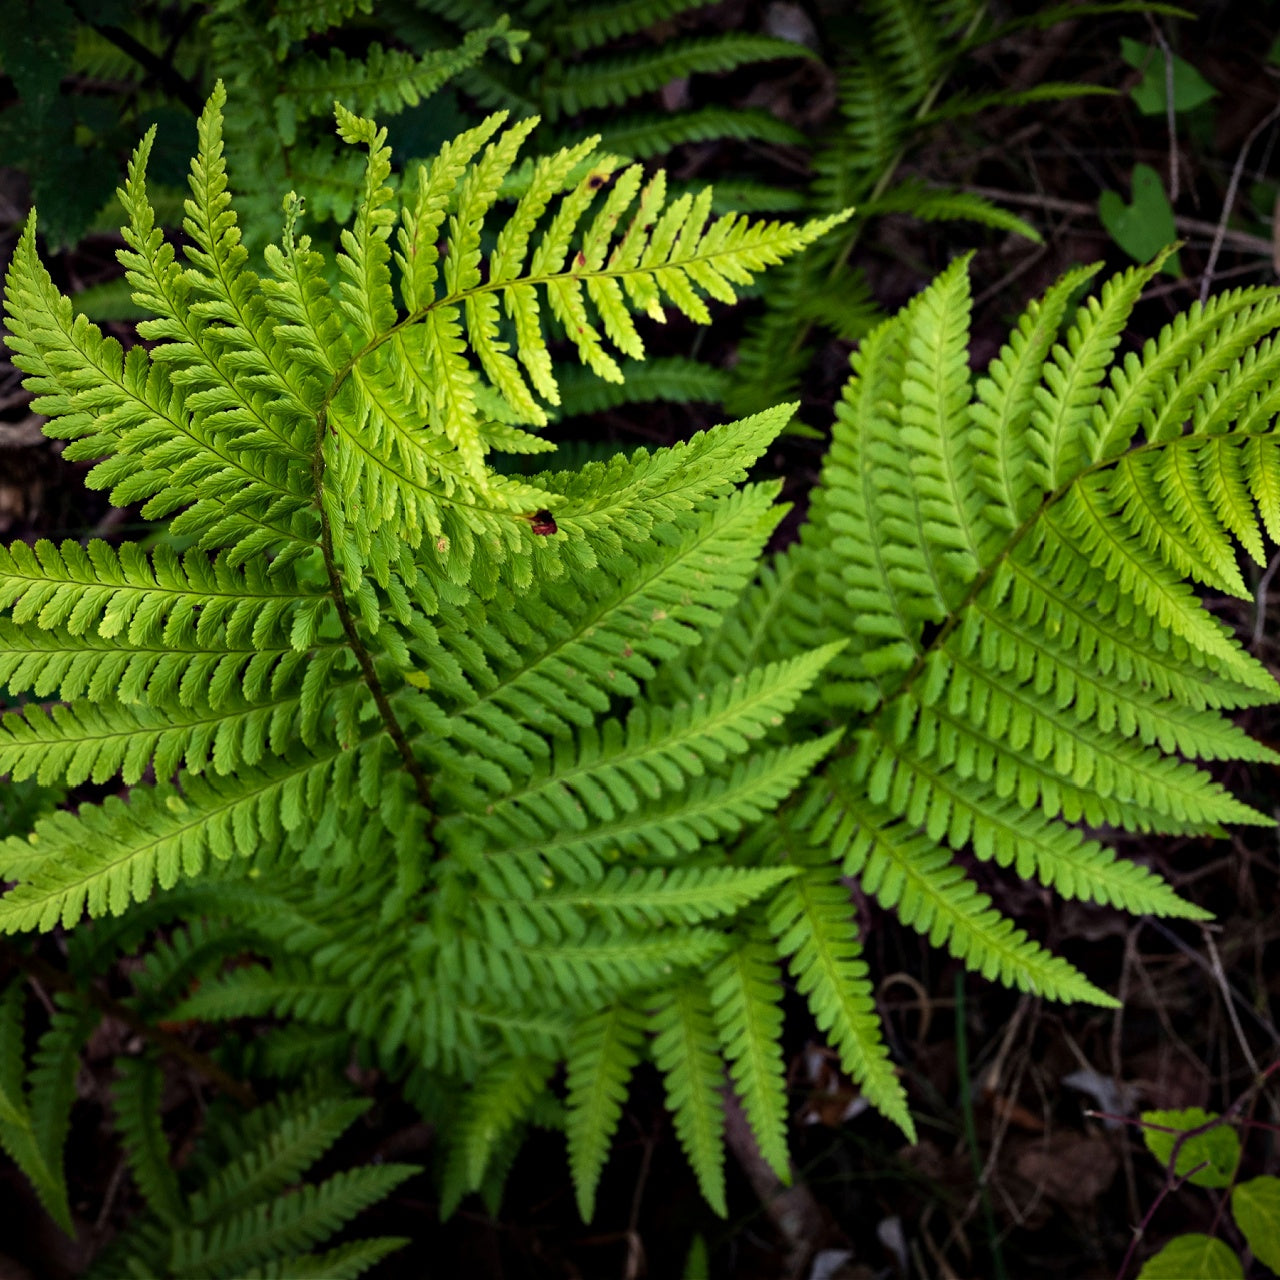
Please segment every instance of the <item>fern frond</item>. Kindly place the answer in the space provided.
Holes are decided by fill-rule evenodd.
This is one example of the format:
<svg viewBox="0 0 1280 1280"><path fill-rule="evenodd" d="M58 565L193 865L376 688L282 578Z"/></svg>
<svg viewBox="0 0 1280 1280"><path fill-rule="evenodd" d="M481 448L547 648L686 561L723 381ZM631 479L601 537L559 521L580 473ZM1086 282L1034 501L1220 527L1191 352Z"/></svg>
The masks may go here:
<svg viewBox="0 0 1280 1280"><path fill-rule="evenodd" d="M239 1280L354 1280L388 1256L411 1243L409 1237L380 1237L350 1242L319 1254L303 1254L272 1261L244 1274Z"/></svg>
<svg viewBox="0 0 1280 1280"><path fill-rule="evenodd" d="M936 13L942 7L927 0L874 0L868 5L870 20L876 30L876 49L897 85L915 100L927 92L941 65L942 54L939 45L943 30Z"/></svg>
<svg viewBox="0 0 1280 1280"><path fill-rule="evenodd" d="M541 160L490 258L488 278L481 280L479 246L486 218L534 120L497 133L499 117L463 137L420 175L417 199L401 236L402 291L412 310L387 342L358 355L340 394L327 403L326 465L346 491L357 494L368 522L355 558L368 560L369 535L384 527L416 548L429 536L440 553L465 566L476 534L508 550L535 545L523 542L521 514L562 505L555 490L500 483L484 471L477 402L484 378L529 422L546 420L533 393L554 404L559 398L542 329L540 294L577 349L581 361L606 380L622 377L589 313L592 306L609 341L635 359L644 349L629 313L640 309L661 320L664 299L696 322L711 318L701 294L727 302L762 269L801 249L840 220L843 214L801 228L726 215L707 224L709 197L667 203L661 174L642 187L638 165L621 172L585 231L578 227L617 165L605 156L563 196L563 183L589 152L589 143ZM344 260L348 273L365 271L354 256L385 262L384 147L372 124L344 117L347 135L365 137L379 157L364 206L376 195L379 233L350 239ZM346 303L366 336L391 319L382 265L377 266L378 313L351 295ZM437 266L434 235L453 192L459 202L442 274ZM499 301L513 321L521 370L498 335ZM431 370L428 382L403 384L390 367L397 352L403 367ZM559 196L546 230L534 242L534 225ZM343 513L330 501L330 520L338 529ZM471 159L490 136L480 160Z"/></svg>
<svg viewBox="0 0 1280 1280"><path fill-rule="evenodd" d="M1041 102L1066 101L1080 97L1113 96L1117 91L1109 86L1069 81L1045 81L1024 89L979 93L960 91L949 95L920 120L922 125L949 120L962 119L991 109L1010 108Z"/></svg>
<svg viewBox="0 0 1280 1280"><path fill-rule="evenodd" d="M52 929L60 920L69 928L86 909L91 916L120 913L132 902L146 900L157 883L164 889L203 870L210 854L216 859L253 856L263 844L282 840L287 831L314 824L325 810L352 799L359 753L331 749L330 754L277 762L216 782L208 776L184 776L182 792L168 785L134 789L129 804L111 796L100 806L84 806L76 816L60 811L41 820L29 841L11 837L0 846L0 868L6 876L20 875L21 883L0 899L0 930Z"/></svg>
<svg viewBox="0 0 1280 1280"><path fill-rule="evenodd" d="M582 731L577 751L561 750L549 775L503 797L485 810L484 827L491 831L524 827L532 821L549 829L584 829L593 823L609 823L684 787L689 778L702 776L710 764L720 764L748 750L752 742L780 723L840 646L832 646L784 663L757 668L747 677L738 676L670 712L635 707L625 723L607 719L599 729L589 726Z"/></svg>
<svg viewBox="0 0 1280 1280"><path fill-rule="evenodd" d="M441 1194L441 1216L450 1217L464 1195L479 1188L496 1147L527 1114L549 1077L553 1065L546 1061L513 1058L489 1070L471 1090L453 1127Z"/></svg>
<svg viewBox="0 0 1280 1280"><path fill-rule="evenodd" d="M625 850L671 860L696 851L702 844L725 835L734 835L775 808L835 745L840 735L838 731L809 742L757 755L735 766L726 778L701 778L672 800L578 834L533 827L513 831L506 844L486 849L490 860L516 863L523 869L536 868L543 859L559 874L577 882L602 875L602 860ZM530 851L530 842L536 842L536 851Z"/></svg>
<svg viewBox="0 0 1280 1280"><path fill-rule="evenodd" d="M188 1198L191 1222L200 1225L226 1219L273 1199L302 1176L371 1105L368 1099L345 1099L296 1093L254 1111L250 1117L251 1123L236 1144L241 1151L231 1163L217 1167L202 1187Z"/></svg>
<svg viewBox="0 0 1280 1280"><path fill-rule="evenodd" d="M228 1278L244 1275L249 1267L264 1265L284 1251L296 1251L324 1241L362 1211L387 1196L395 1187L419 1171L415 1166L387 1163L338 1172L319 1184L304 1184L287 1197L278 1198L269 1205L260 1205L204 1229L188 1228L174 1232L169 1266L178 1274L206 1274Z"/></svg>
<svg viewBox="0 0 1280 1280"><path fill-rule="evenodd" d="M163 1078L157 1063L150 1056L121 1060L113 1096L113 1107L131 1174L149 1209L166 1226L175 1228L186 1219L186 1206L175 1174L169 1162L169 1142L163 1130L160 1107Z"/></svg>
<svg viewBox="0 0 1280 1280"><path fill-rule="evenodd" d="M1073 486L1056 506L1049 509L1036 528L1037 544L1026 543L1025 560L1059 584L1067 575L1078 576L1078 562L1098 571L1105 580L1117 582L1122 598L1128 597L1166 631L1184 641L1235 682L1268 689L1272 680L1235 642L1226 626L1206 612L1179 574L1124 532L1104 477L1091 477L1089 481Z"/></svg>
<svg viewBox="0 0 1280 1280"><path fill-rule="evenodd" d="M768 36L743 33L728 33L710 37L691 37L666 42L658 48L580 63L565 68L555 84L545 88L546 108L551 119L572 115L588 110L621 106L629 99L658 90L673 79L689 75L728 72L742 65L812 56L807 49L792 42Z"/></svg>
<svg viewBox="0 0 1280 1280"><path fill-rule="evenodd" d="M17 246L7 276L8 343L37 398L32 407L49 416L48 434L74 441L63 454L70 460L108 457L85 477L91 486L111 489L111 500L119 505L145 500L142 513L149 518L185 507L173 530L199 535L204 546L239 544L241 561L266 548L306 549L315 535L307 509L311 501L302 477L287 467L285 458L235 447L200 401L195 402L166 366L139 345L122 354L120 345L73 311L71 301L58 293L34 251L35 222L31 220ZM186 298L180 272L158 230L146 230L141 246L160 260L166 285L178 291L185 318ZM263 426L260 410L250 429Z"/></svg>
<svg viewBox="0 0 1280 1280"><path fill-rule="evenodd" d="M873 991L851 913L848 891L840 882L837 868L806 867L802 874L784 883L767 909L768 925L780 956L788 962L799 990L806 998L819 1028L830 1037L840 1056L842 1067L864 1091L869 1101L914 1140L914 1126L907 1108L905 1094L890 1064L875 1011Z"/></svg>
<svg viewBox="0 0 1280 1280"><path fill-rule="evenodd" d="M662 155L679 146L711 141L734 140L796 146L803 145L805 138L801 132L767 111L713 106L671 115L628 115L627 122L619 125L602 125L601 144L617 154L643 160ZM783 208L796 208L794 199Z"/></svg>
<svg viewBox="0 0 1280 1280"><path fill-rule="evenodd" d="M594 1218L596 1190L613 1136L621 1117L628 1081L641 1055L643 1024L639 1017L624 1004L616 1003L608 1009L580 1022L575 1028L567 1049L567 1100L566 1129L570 1163L578 1209L584 1223Z"/></svg>
<svg viewBox="0 0 1280 1280"><path fill-rule="evenodd" d="M952 222L970 222L1020 236L1035 243L1040 243L1042 238L1032 224L986 199L968 192L933 186L905 179L875 199L862 202L858 207L859 217L869 218L889 214L906 214L923 221Z"/></svg>
<svg viewBox="0 0 1280 1280"><path fill-rule="evenodd" d="M749 937L724 956L708 974L707 984L720 1043L729 1067L729 1073L764 1159L783 1182L790 1183L790 1163L786 1144L787 1104L782 1039L781 989L776 962L766 944Z"/></svg>
<svg viewBox="0 0 1280 1280"><path fill-rule="evenodd" d="M564 44L581 52L586 52L619 38L654 26L697 8L705 7L707 0L613 0L609 3L584 6L557 16L556 35Z"/></svg>
<svg viewBox="0 0 1280 1280"><path fill-rule="evenodd" d="M150 557L136 544L126 543L117 549L95 538L86 547L67 539L58 547L43 539L31 547L20 542L0 551L0 608L9 609L14 623L36 622L42 629L64 628L76 637L94 628L104 639L127 635L127 644L143 646L171 636L176 644L191 637L199 643L224 636L229 647L251 641L269 644L281 634L297 635L300 649L309 646L325 617L331 616L332 602L328 595L292 584L286 574L269 578L260 560L238 567L229 554L213 558L193 550L180 559L163 544Z"/></svg>
<svg viewBox="0 0 1280 1280"><path fill-rule="evenodd" d="M484 751L486 758L516 776L528 776L535 758L548 752L542 733L588 724L608 706L610 696L635 694L639 680L654 673L654 662L698 641L699 630L715 620L748 578L757 552L780 514L772 505L773 489L763 486L717 502L690 528L688 520L662 527L638 561L629 554L615 554L575 582L548 582L533 598L511 600L510 611L525 623L514 634L522 648L512 645L513 617L489 620L490 614L465 616L443 632L443 640L463 658L462 634L473 637L481 650L469 664L468 683L458 687L458 703L446 732L453 738Z"/></svg>
<svg viewBox="0 0 1280 1280"><path fill-rule="evenodd" d="M509 1000L526 1000L536 1008L539 992L549 1004L567 1001L573 1009L588 1007L613 992L624 995L653 986L676 969L701 967L722 949L722 938L712 929L689 928L651 932L593 927L567 939L522 943L504 923L491 914L485 923L492 927L493 939L482 940L462 934L440 944L435 961L440 986L458 990L467 1000L482 1001L488 992L502 991Z"/></svg>
<svg viewBox="0 0 1280 1280"><path fill-rule="evenodd" d="M1073 479L1091 459L1086 443L1086 428L1093 423L1094 408L1104 397L1103 381L1127 320L1144 286L1159 268L1158 262L1145 267L1135 267L1105 282L1098 298L1089 297L1079 310L1063 344L1055 345L1044 367L1044 385L1036 388L1037 408L1031 413L1031 442L1037 456L1036 478L1044 494L1056 492Z"/></svg>
<svg viewBox="0 0 1280 1280"><path fill-rule="evenodd" d="M1096 274L1097 267L1081 267L1065 274L1042 298L1032 302L1020 317L1007 342L975 387L976 397L969 410L975 426L976 481L993 501L987 519L1010 532L1029 515L1040 498L1028 425L1035 408L1034 391L1040 381L1043 367L1074 294Z"/></svg>
<svg viewBox="0 0 1280 1280"><path fill-rule="evenodd" d="M652 1059L663 1074L668 1106L673 1114L677 1137L694 1171L706 1201L722 1218L728 1215L724 1177L724 1115L722 1094L722 1070L710 1005L702 983L694 978L682 982L650 1013L650 1026L654 1036L651 1048Z"/></svg>
<svg viewBox="0 0 1280 1280"><path fill-rule="evenodd" d="M358 12L366 15L372 12L373 0L276 0L266 25L268 30L277 36L283 46L303 39L313 33L335 27Z"/></svg>
<svg viewBox="0 0 1280 1280"><path fill-rule="evenodd" d="M666 401L676 404L703 403L722 404L727 394L730 380L726 371L684 357L661 357L643 362L623 361L619 366L624 380L620 383L604 383L586 370L571 366L558 373L561 417L601 414L626 404Z"/></svg>
<svg viewBox="0 0 1280 1280"><path fill-rule="evenodd" d="M670 869L612 868L603 878L586 885L558 885L549 870L540 883L529 878L527 865L502 863L481 868L477 877L493 897L476 903L483 914L500 913L503 923L495 928L498 936L507 932L524 941L582 939L591 920L603 918L612 930L678 923L692 925L734 913L769 891L792 873L786 868L729 868L693 867Z"/></svg>
<svg viewBox="0 0 1280 1280"><path fill-rule="evenodd" d="M24 1084L24 983L16 980L0 996L0 1147L12 1158L31 1183L45 1209L66 1234L74 1234L63 1165L63 1146L75 1097L75 1081L80 1065L79 1049L98 1019L72 997L63 996L36 1048L30 1074Z"/></svg>
<svg viewBox="0 0 1280 1280"><path fill-rule="evenodd" d="M501 44L510 37L510 21L505 16L491 24L468 31L456 48L431 50L420 56L403 50L388 50L374 41L361 59L350 58L339 49L330 49L326 60L312 54L295 60L285 67L276 99L277 119L282 122L281 137L287 147L296 140L292 126L299 117L316 117L330 112L335 99L349 105L351 110L362 115L393 114L433 96L447 81L480 62L492 44Z"/></svg>
<svg viewBox="0 0 1280 1280"><path fill-rule="evenodd" d="M946 853L926 836L913 835L909 826L895 825L886 813L877 814L874 804L853 802L852 811L860 827L842 867L847 874L856 875L860 885L887 909L893 909L904 922L929 938L931 945L944 945L971 970L1016 989L1065 1001L1085 1001L1105 1007L1117 1007L1119 1002L1094 986L1065 961L1046 952L998 912Z"/></svg>

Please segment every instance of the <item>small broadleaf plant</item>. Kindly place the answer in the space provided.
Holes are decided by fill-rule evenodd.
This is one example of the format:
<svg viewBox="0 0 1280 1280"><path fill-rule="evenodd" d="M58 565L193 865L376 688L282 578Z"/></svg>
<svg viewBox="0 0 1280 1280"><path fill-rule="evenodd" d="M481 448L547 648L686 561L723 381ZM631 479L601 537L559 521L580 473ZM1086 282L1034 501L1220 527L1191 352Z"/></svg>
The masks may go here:
<svg viewBox="0 0 1280 1280"><path fill-rule="evenodd" d="M1125 323L1152 269L1128 271L1072 313L1090 271L1073 272L1029 308L982 379L970 375L968 265L961 259L860 346L800 541L766 565L760 555L781 514L775 484L741 482L792 412L786 406L655 449L517 481L490 466L492 453L547 450L536 429L555 394L546 326L602 378L618 376L610 349L642 354L633 312L694 317L830 228L709 218L709 195L666 201L662 180L575 147L538 161L526 191L500 221L492 208L531 123L486 122L447 145L392 204L383 132L339 107L339 132L368 153L363 197L338 256L336 290L291 198L263 279L247 271L222 159L220 92L202 116L182 265L157 228L144 192L148 138L129 167L123 254L149 345L121 352L55 291L27 227L8 274L9 346L71 459L100 459L89 481L170 526L157 545L16 544L0 556L0 678L29 705L3 722L0 771L129 788L0 843L0 926L9 931L97 928L174 893L202 922L211 962L169 1017L275 1019L299 1031L285 1057L294 1066L344 1068L354 1040L440 1128L442 1207L477 1189L494 1198L528 1123L563 1125L580 1208L588 1218L634 1066L647 1057L662 1073L676 1131L711 1206L725 1213L723 1088L727 1074L768 1162L788 1174L781 995L790 980L869 1101L913 1135L907 1095L882 1038L849 880L975 971L1036 995L1110 1005L1112 998L1001 915L968 874L974 856L1070 896L1140 912L1202 917L1149 868L1121 859L1084 828L1191 833L1269 819L1230 796L1190 758L1275 760L1221 711L1277 699L1277 683L1194 598L1188 577L1241 594L1234 541L1256 556L1277 525L1280 295L1263 289L1229 293L1178 318L1140 352L1115 358Z"/></svg>
<svg viewBox="0 0 1280 1280"><path fill-rule="evenodd" d="M1280 1178L1264 1174L1238 1182L1242 1153L1241 1137L1229 1118L1197 1108L1142 1112L1143 1139L1152 1155L1165 1167L1169 1188L1186 1184L1227 1194L1236 1227L1253 1256L1273 1273L1280 1274ZM1173 1237L1146 1261L1137 1280L1244 1280L1245 1270L1238 1253L1219 1237L1199 1232L1189 1232Z"/></svg>

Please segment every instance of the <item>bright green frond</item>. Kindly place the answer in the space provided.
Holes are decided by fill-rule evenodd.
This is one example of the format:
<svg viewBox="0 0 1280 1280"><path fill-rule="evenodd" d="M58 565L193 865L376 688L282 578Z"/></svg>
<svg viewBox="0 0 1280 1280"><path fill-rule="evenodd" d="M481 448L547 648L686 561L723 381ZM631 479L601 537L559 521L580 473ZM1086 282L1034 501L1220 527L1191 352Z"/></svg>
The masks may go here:
<svg viewBox="0 0 1280 1280"><path fill-rule="evenodd" d="M7 278L8 343L36 398L32 408L49 416L48 433L74 442L63 454L68 460L105 458L85 478L91 486L111 489L111 500L120 506L143 500L143 514L150 517L183 509L174 530L199 535L204 545L238 545L242 560L265 548L298 548L313 539L307 476L290 465L288 456L244 447L250 435L264 427L262 412L248 413L239 398L180 380L181 367L166 358L171 343L148 352L139 344L126 353L83 317L75 315L70 300L58 293L35 253L35 225L32 219L17 246ZM159 230L147 230L144 247L164 260L163 277L179 295L184 318L191 298ZM264 397L255 390L249 403L259 405Z"/></svg>
<svg viewBox="0 0 1280 1280"><path fill-rule="evenodd" d="M857 876L859 884L885 908L894 910L902 921L927 937L933 946L944 946L974 972L1017 989L1063 1001L1084 1001L1112 1008L1119 1003L1089 982L1067 962L1045 951L994 908L944 849L865 802L853 808L860 825L851 855L845 859L844 872Z"/></svg>
<svg viewBox="0 0 1280 1280"><path fill-rule="evenodd" d="M584 829L594 822L608 822L682 789L690 778L702 776L710 765L721 764L742 753L779 725L839 646L829 646L785 663L759 668L716 685L672 709L635 707L625 722L610 720L583 729L575 752L567 740L557 752L549 777L538 777L485 810L486 828L522 827L528 819L509 816L512 806L548 828Z"/></svg>
<svg viewBox="0 0 1280 1280"><path fill-rule="evenodd" d="M466 684L456 685L458 702L447 732L518 776L530 774L532 760L548 751L542 734L590 724L614 696L633 696L659 661L698 641L699 632L713 625L748 579L761 546L781 512L772 505L773 488L761 486L713 503L701 518L658 527L652 540L613 555L573 582L563 579L545 583L535 595L512 599L505 610L473 611L442 632L442 638L467 663ZM466 635L476 647L469 661L461 636Z"/></svg>
<svg viewBox="0 0 1280 1280"><path fill-rule="evenodd" d="M608 1009L580 1022L575 1028L567 1050L567 1102L566 1129L570 1164L579 1211L584 1223L594 1218L596 1191L612 1139L621 1118L628 1082L641 1054L643 1023L639 1017L625 1005L615 1003Z"/></svg>
<svg viewBox="0 0 1280 1280"><path fill-rule="evenodd" d="M729 1074L764 1158L783 1183L790 1181L790 1164L786 1141L788 1107L782 1044L783 1015L780 1005L782 991L776 961L766 943L748 938L723 957L708 974L707 983L721 1049L729 1065Z"/></svg>
<svg viewBox="0 0 1280 1280"><path fill-rule="evenodd" d="M0 900L0 930L52 929L59 921L70 928L86 909L90 916L122 913L131 902L146 900L155 884L170 889L181 877L198 875L209 858L252 857L261 847L306 824L314 826L322 813L351 796L359 753L331 751L326 757L301 757L295 762L275 762L255 770L243 768L234 779L183 776L181 792L166 784L134 789L129 804L111 796L100 806L83 806L78 815L60 811L41 819L28 841L13 836L0 845L0 871L11 877L20 868L21 882Z"/></svg>
<svg viewBox="0 0 1280 1280"><path fill-rule="evenodd" d="M976 385L970 412L975 424L974 444L976 481L991 502L986 518L1001 528L1013 532L1034 509L1041 496L1030 439L1030 422L1035 406L1033 394L1072 297L1096 274L1097 267L1081 267L1067 273L1041 298L1028 305L999 354Z"/></svg>
<svg viewBox="0 0 1280 1280"><path fill-rule="evenodd" d="M650 1053L664 1078L668 1106L673 1113L677 1137L697 1177L704 1196L713 1209L723 1217L728 1215L724 1176L724 1143L723 1072L710 1003L701 982L692 978L681 983L661 1000L649 1018L654 1037Z"/></svg>
<svg viewBox="0 0 1280 1280"><path fill-rule="evenodd" d="M1096 431L1094 410L1104 399L1104 381L1125 326L1141 292L1160 266L1160 260L1144 268L1135 267L1105 282L1098 298L1089 297L1077 312L1063 343L1055 345L1043 369L1043 384L1033 392L1037 405L1031 416L1031 443L1036 454L1035 479L1043 493L1053 493L1075 478L1096 455L1091 434Z"/></svg>
<svg viewBox="0 0 1280 1280"><path fill-rule="evenodd" d="M802 874L781 886L767 910L767 920L779 954L788 961L798 987L806 998L816 1022L839 1051L842 1067L864 1091L869 1101L914 1140L914 1126L907 1108L906 1097L889 1060L875 1008L873 990L859 940L848 890L841 884L839 868L806 867Z"/></svg>

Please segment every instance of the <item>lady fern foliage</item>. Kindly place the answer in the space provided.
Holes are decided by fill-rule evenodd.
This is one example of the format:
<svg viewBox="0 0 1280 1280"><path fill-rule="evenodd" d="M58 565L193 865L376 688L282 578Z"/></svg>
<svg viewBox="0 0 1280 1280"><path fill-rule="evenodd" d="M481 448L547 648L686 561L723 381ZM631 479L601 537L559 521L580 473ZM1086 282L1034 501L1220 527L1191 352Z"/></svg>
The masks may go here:
<svg viewBox="0 0 1280 1280"><path fill-rule="evenodd" d="M563 1126L580 1208L588 1218L634 1067L647 1058L661 1071L677 1134L713 1207L725 1212L723 1088L735 1089L768 1162L788 1174L781 999L790 982L870 1101L912 1135L908 1097L885 1047L849 883L980 974L1046 998L1112 1003L1110 996L1003 916L970 876L974 857L1070 896L1139 913L1202 916L1149 869L1115 856L1095 831L1201 833L1268 818L1232 797L1194 760L1276 760L1223 713L1278 698L1276 682L1198 601L1187 580L1242 594L1235 544L1257 556L1280 525L1278 294L1238 290L1181 315L1139 353L1117 354L1127 319L1154 267L1125 273L1073 311L1091 271L1072 272L1025 312L983 377L969 371L970 278L962 259L860 345L835 419L829 455L798 542L761 561L781 514L775 484L742 482L791 414L786 406L660 448L518 480L494 469L491 454L550 451L537 432L558 395L550 340L605 380L644 348L634 316L710 318L709 307L832 228L842 214L800 227L712 214L709 194L668 200L664 182L582 144L536 160L515 197L503 187L534 124L494 117L450 142L392 196L384 131L339 106L339 133L365 156L362 195L331 275L292 195L262 278L250 271L223 164L221 91L203 113L187 208L185 266L157 228L146 194L147 138L128 169L124 263L147 320L129 352L74 312L38 260L33 218L8 271L9 345L68 457L96 461L88 482L170 524L151 544L17 544L0 554L0 678L26 705L0 725L0 771L45 782L123 782L128 794L49 813L0 846L0 927L11 932L67 928L96 954L135 947L161 919L182 918L187 931L153 953L140 1009L172 1019L274 1018L281 1029L254 1049L264 1076L345 1065L353 1039L442 1130L442 1204L496 1192L528 1123ZM146 1237L176 1267L212 1242L214 1192L179 1193L154 1158L135 1158L136 1177L175 1242ZM43 1121L24 1164L51 1206L56 1123ZM133 1074L122 1126L131 1152L155 1140ZM269 1127L295 1123L273 1112L232 1156L251 1180ZM275 1188L306 1168L306 1142Z"/></svg>

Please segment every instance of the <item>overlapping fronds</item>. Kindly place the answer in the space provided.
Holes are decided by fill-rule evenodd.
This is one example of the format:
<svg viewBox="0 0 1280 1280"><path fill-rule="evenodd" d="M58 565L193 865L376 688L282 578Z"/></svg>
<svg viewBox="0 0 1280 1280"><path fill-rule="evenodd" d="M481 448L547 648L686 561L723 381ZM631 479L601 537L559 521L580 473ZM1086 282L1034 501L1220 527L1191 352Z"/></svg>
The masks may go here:
<svg viewBox="0 0 1280 1280"><path fill-rule="evenodd" d="M358 1276L363 1270L408 1242L401 1238L384 1237L361 1240L320 1254L313 1251L364 1210L387 1196L402 1182L420 1171L414 1165L383 1163L342 1170L319 1182L303 1182L304 1174L369 1106L369 1099L352 1099L337 1088L309 1084L249 1113L215 1110L194 1158L200 1181L193 1191L184 1193L172 1168L160 1110L159 1072L152 1060L130 1062L117 1084L116 1099L130 1170L149 1210L100 1256L89 1275L102 1278L125 1274L181 1274L228 1278L248 1275L303 1276Z"/></svg>
<svg viewBox="0 0 1280 1280"><path fill-rule="evenodd" d="M1276 510L1263 459L1276 456L1275 332L1280 306L1274 291L1238 290L1177 318L1138 354L1117 356L1125 324L1151 268L1123 273L1067 318L1066 299L1091 273L1074 271L1029 309L976 387L968 369L968 267L960 260L860 346L839 407L831 449L799 543L726 624L721 646L783 656L793 647L843 639L811 709L849 724L849 738L785 826L828 851L832 867L977 972L1035 994L1106 1004L1111 998L1000 916L963 866L968 851L1070 895L1152 914L1199 916L1150 870L1119 858L1077 828L1212 834L1228 823L1272 821L1228 792L1193 760L1247 759L1275 763L1277 754L1230 724L1222 709L1280 699L1277 682L1196 599L1185 578L1241 592L1236 542L1258 557ZM803 878L786 882L774 897L774 933L794 939L796 976L857 1078L872 1073L852 1015L843 1015L829 974L852 961L853 928L826 903L837 890L825 881L810 899ZM864 1086L882 1109L904 1116L885 1083Z"/></svg>
<svg viewBox="0 0 1280 1280"><path fill-rule="evenodd" d="M529 32L529 42L518 75L491 60L462 73L459 81L476 101L488 108L502 107L520 116L541 115L554 123L573 116L602 133L607 147L633 159L659 156L687 143L716 140L756 140L802 145L804 137L769 111L726 102L724 94L714 93L715 77L746 67L813 56L804 45L763 33L727 30L673 37L670 25L686 17L694 25L709 0L588 0L569 9L555 9L537 0L517 0L507 10L514 25ZM424 7L444 20L455 35L468 40L499 17L500 9L492 4L461 4L454 0L427 0ZM706 107L681 113L656 111L658 91L670 83L687 77L706 78L711 90Z"/></svg>
<svg viewBox="0 0 1280 1280"><path fill-rule="evenodd" d="M29 1073L26 1069L24 1038L24 983L18 981L10 983L0 998L0 1146L26 1175L46 1210L62 1230L71 1236L75 1231L68 1199L62 1150L75 1097L75 1081L80 1066L79 1051L98 1018L73 996L60 996L47 1028L37 1042Z"/></svg>
<svg viewBox="0 0 1280 1280"><path fill-rule="evenodd" d="M0 844L0 931L71 929L78 977L164 923L167 936L132 968L139 1016L278 1021L249 1052L284 1077L306 1062L347 1066L351 1045L427 1107L441 1134L444 1207L477 1190L492 1202L529 1124L564 1125L580 1209L589 1216L632 1069L647 1057L661 1073L679 1139L713 1208L726 1213L723 1088L732 1087L771 1167L788 1176L781 997L792 986L867 1099L912 1135L908 1097L881 1030L850 883L980 975L1044 997L1111 1003L1108 993L1004 917L970 872L975 858L1089 903L1194 919L1203 916L1150 869L1116 857L1100 830L1214 835L1227 823L1270 821L1220 785L1213 761L1277 761L1224 714L1279 698L1280 687L1189 585L1247 595L1238 545L1260 563L1280 527L1280 304L1274 291L1241 290L1187 311L1140 351L1121 353L1132 308L1155 267L1125 272L1068 314L1090 271L1074 271L1027 311L983 376L971 374L969 265L962 259L859 346L800 540L760 568L780 515L776 485L745 482L796 407L784 405L684 440L517 480L491 466L492 452L548 452L536 429L560 396L548 345L559 334L593 376L613 379L643 354L636 314L696 318L840 220L797 226L712 217L709 193L678 196L584 142L516 169L533 124L493 117L450 143L395 196L384 129L339 107L340 134L364 153L361 193L332 272L300 228L296 196L260 279L251 269L227 187L219 91L200 120L182 267L159 231L145 191L146 142L126 183L126 266L151 319L129 354L73 314L40 264L29 228L9 270L10 341L40 407L115 496L173 521L151 544L19 544L0 551L0 682L25 704L0 719L0 772L130 790L49 812ZM407 1175L386 1165L296 1184L364 1104L293 1093L233 1128L216 1115L190 1178L170 1167L154 1064L122 1073L119 1126L149 1222L100 1263L104 1274L356 1274L394 1241L316 1251L336 1228ZM56 1010L25 1090L16 995L0 1006L0 1104L5 1142L64 1226L68 1209L57 1169L80 1006ZM936 84L947 46L895 20L884 28L897 85ZM855 326L862 301L851 289L839 323Z"/></svg>
<svg viewBox="0 0 1280 1280"><path fill-rule="evenodd" d="M1007 89L982 94L951 86L956 74L979 48L1006 33L980 5L940 0L873 0L832 18L826 42L841 53L836 67L840 109L810 145L811 183L779 208L819 214L855 205L857 217L816 251L775 278L764 292L764 312L754 319L742 347L726 405L740 414L794 395L811 363L811 336L829 333L847 341L861 341L882 318L860 273L850 268L851 254L862 229L882 216L901 215L928 221L967 222L1037 241L1040 237L1032 225L988 199L941 182L925 183L908 173L912 150L949 121L979 112L1108 91L1093 84L1047 83L1027 94ZM1097 19L1109 6L1095 6L1084 20ZM1052 19L1062 21L1068 11L1057 10Z"/></svg>

